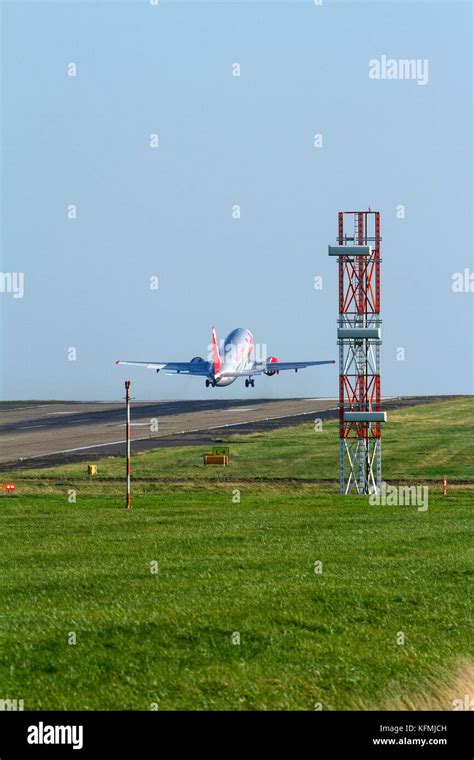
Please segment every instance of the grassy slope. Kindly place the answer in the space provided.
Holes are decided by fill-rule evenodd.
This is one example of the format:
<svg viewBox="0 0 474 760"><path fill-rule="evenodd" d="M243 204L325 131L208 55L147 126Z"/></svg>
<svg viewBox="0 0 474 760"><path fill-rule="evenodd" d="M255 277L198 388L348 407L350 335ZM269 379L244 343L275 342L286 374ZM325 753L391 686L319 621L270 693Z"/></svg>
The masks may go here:
<svg viewBox="0 0 474 760"><path fill-rule="evenodd" d="M340 497L332 486L242 484L240 504L232 501L233 485L210 483L206 488L149 484L130 515L124 510L120 483L77 482L70 467L67 480L78 487L77 504L68 504L60 467L49 482L52 494L20 494L2 499L3 552L0 561L2 603L0 663L1 697L24 698L26 708L147 709L156 701L162 709L313 709L315 701L330 709L364 705L383 706L456 669L458 662L472 658L467 590L473 564L468 562L471 488L451 489L445 499L432 488L428 512L419 512L413 507L373 507L362 497ZM385 474L402 460L417 471L419 479L441 467L463 479L469 477L465 457L471 401L462 408L446 409L451 403L391 414L384 440ZM300 451L307 463L300 476L327 471L329 451L335 447L327 425L324 433L293 429L275 432L237 450L232 465L248 471L252 445L266 458L268 474L280 475L288 465L282 454ZM159 475L164 460L171 476L173 456L183 457L181 473L191 467L193 452L189 448L137 456L135 465ZM402 451L402 446L420 447L423 435L431 439L423 469ZM407 441L400 434L403 416L412 416L412 433ZM304 451L298 437L308 436L318 455ZM231 633L240 632L241 646L232 645ZM116 463L108 461L102 465L111 477ZM322 575L314 574L314 561L323 561ZM397 632L405 632L405 645L396 645ZM67 644L70 631L76 632L77 645ZM152 560L159 561L159 573L149 572ZM32 482L19 480L21 493Z"/></svg>
<svg viewBox="0 0 474 760"><path fill-rule="evenodd" d="M141 497L140 508L130 514L116 508L116 499L83 496L74 507L58 497L38 496L3 502L5 548L0 565L5 604L0 666L2 693L24 699L28 708L147 708L158 699L162 709L247 708L312 708L316 700L327 708L347 708L361 701L381 703L417 686L419 679L468 655L469 611L465 591L473 567L467 561L469 512L467 494L459 492L445 500L433 500L426 514L413 508L371 507L361 500L259 488L253 487L234 505L230 488L213 494L189 491ZM241 632L241 646L230 643L233 631ZM397 631L405 631L406 645L396 645ZM315 575L314 560L323 560L323 574ZM77 646L66 643L69 631L76 631ZM152 559L160 563L157 575L149 572Z"/></svg>

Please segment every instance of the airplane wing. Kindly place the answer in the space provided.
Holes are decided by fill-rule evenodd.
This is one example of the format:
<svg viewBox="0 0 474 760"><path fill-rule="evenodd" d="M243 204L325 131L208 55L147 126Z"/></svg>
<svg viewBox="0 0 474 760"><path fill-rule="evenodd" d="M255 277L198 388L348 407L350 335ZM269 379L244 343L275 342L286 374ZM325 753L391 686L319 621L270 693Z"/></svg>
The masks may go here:
<svg viewBox="0 0 474 760"><path fill-rule="evenodd" d="M241 371L233 372L224 372L220 373L221 377L242 377L258 375L269 371L272 372L278 372L286 370L294 370L296 373L299 369L303 369L310 366L329 364L334 364L336 360L326 360L322 361L292 362L277 362L255 363L253 367Z"/></svg>
<svg viewBox="0 0 474 760"><path fill-rule="evenodd" d="M158 371L165 370L165 374L181 374L203 376L209 376L211 371L211 364L206 361L176 362L142 362L117 360L116 365L140 366Z"/></svg>

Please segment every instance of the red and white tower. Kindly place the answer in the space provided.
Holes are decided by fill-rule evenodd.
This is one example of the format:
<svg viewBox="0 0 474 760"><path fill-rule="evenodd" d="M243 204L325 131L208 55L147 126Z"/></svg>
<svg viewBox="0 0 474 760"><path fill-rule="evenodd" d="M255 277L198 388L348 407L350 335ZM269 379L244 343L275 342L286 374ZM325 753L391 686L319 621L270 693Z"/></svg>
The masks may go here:
<svg viewBox="0 0 474 760"><path fill-rule="evenodd" d="M338 212L338 245L329 247L328 255L337 257L339 278L339 307L338 330L339 362L340 492L342 493L369 493L381 488L381 423L386 421L386 413L381 410L380 360L381 344L380 287L380 212L369 211L347 212Z"/></svg>

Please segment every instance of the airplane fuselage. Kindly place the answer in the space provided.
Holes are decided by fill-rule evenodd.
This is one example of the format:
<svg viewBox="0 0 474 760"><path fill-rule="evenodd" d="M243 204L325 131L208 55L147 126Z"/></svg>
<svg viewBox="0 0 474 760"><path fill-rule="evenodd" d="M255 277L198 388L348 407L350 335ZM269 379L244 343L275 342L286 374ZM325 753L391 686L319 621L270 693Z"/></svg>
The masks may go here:
<svg viewBox="0 0 474 760"><path fill-rule="evenodd" d="M248 329L240 328L235 328L227 337L224 342L222 365L214 370L214 381L216 386L227 386L233 383L237 378L235 377L222 377L221 374L227 372L238 372L244 370L249 363L253 348L254 342L252 334Z"/></svg>

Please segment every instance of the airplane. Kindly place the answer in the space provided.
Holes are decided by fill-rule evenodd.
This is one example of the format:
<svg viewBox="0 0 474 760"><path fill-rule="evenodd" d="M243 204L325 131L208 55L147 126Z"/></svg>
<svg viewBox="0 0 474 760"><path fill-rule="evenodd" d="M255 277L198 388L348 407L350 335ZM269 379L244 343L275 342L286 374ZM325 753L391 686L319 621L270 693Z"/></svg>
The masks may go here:
<svg viewBox="0 0 474 760"><path fill-rule="evenodd" d="M196 356L189 362L142 362L116 360L117 365L141 366L159 372L164 369L166 374L180 374L201 377L205 378L205 387L228 386L241 377L245 378L245 387L254 387L255 383L254 376L261 375L273 376L283 370L294 370L295 372L306 367L327 364L334 364L336 360L293 362L281 362L277 357L271 356L262 361L252 361L250 357L254 346L254 340L251 332L244 328L236 328L227 337L224 342L224 357L220 355L215 329L212 326L212 361L206 361L202 356Z"/></svg>

